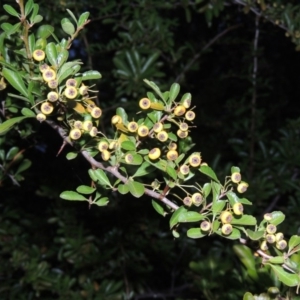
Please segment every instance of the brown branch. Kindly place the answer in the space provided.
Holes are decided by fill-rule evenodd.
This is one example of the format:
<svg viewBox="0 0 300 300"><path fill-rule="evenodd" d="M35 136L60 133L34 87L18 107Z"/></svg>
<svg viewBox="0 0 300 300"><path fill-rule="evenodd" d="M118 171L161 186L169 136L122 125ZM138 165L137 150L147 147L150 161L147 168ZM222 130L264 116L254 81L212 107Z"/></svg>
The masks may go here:
<svg viewBox="0 0 300 300"><path fill-rule="evenodd" d="M210 47L223 36L232 30L237 29L235 28L241 27L241 24L240 24L229 27L217 35L212 39L196 54L194 56L188 64L186 64L186 65L180 74L176 77L175 82L180 82L181 79L184 74L185 73L189 70L192 65L194 65L195 61L199 59L203 52L209 48Z"/></svg>

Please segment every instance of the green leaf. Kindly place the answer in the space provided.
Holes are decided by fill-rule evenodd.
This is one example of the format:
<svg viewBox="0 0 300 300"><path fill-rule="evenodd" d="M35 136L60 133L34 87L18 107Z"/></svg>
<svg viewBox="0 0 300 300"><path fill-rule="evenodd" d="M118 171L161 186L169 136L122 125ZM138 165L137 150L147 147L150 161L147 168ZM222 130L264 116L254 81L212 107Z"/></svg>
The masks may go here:
<svg viewBox="0 0 300 300"><path fill-rule="evenodd" d="M137 177L145 176L146 175L152 172L154 172L152 171L156 169L147 162L143 162L142 164L137 170L132 177L132 178Z"/></svg>
<svg viewBox="0 0 300 300"><path fill-rule="evenodd" d="M252 296L254 295L249 292L246 292L243 297L243 300L255 300L254 296Z"/></svg>
<svg viewBox="0 0 300 300"><path fill-rule="evenodd" d="M16 175L21 173L28 169L31 166L32 162L30 160L25 158L20 164L15 174Z"/></svg>
<svg viewBox="0 0 300 300"><path fill-rule="evenodd" d="M285 260L283 256L277 256L273 257L272 256L269 260L268 258L268 262L272 264L282 264L286 261Z"/></svg>
<svg viewBox="0 0 300 300"><path fill-rule="evenodd" d="M134 151L136 149L136 145L131 141L125 141L121 143L121 148L125 150L132 151Z"/></svg>
<svg viewBox="0 0 300 300"><path fill-rule="evenodd" d="M240 216L234 216L232 220L231 224L240 225L255 226L257 222L256 218L251 215L242 215Z"/></svg>
<svg viewBox="0 0 300 300"><path fill-rule="evenodd" d="M205 198L207 198L209 195L211 191L211 184L209 183L205 183L202 188L202 191Z"/></svg>
<svg viewBox="0 0 300 300"><path fill-rule="evenodd" d="M191 211L186 211L181 213L178 218L178 222L182 223L193 222L197 222L204 219L205 217L197 212Z"/></svg>
<svg viewBox="0 0 300 300"><path fill-rule="evenodd" d="M180 236L179 232L175 230L172 230L172 234L174 237L175 238L179 238Z"/></svg>
<svg viewBox="0 0 300 300"><path fill-rule="evenodd" d="M30 22L33 23L35 22L33 21L34 19L37 15L39 11L39 5L35 3L32 5L32 13L30 17ZM27 1L26 5L28 3Z"/></svg>
<svg viewBox="0 0 300 300"><path fill-rule="evenodd" d="M23 80L21 76L18 72L13 71L6 68L3 68L2 73L5 79L18 91L24 96L27 98L28 98L28 91Z"/></svg>
<svg viewBox="0 0 300 300"><path fill-rule="evenodd" d="M19 151L19 148L17 147L13 147L11 148L10 148L6 155L6 160L12 160L16 155Z"/></svg>
<svg viewBox="0 0 300 300"><path fill-rule="evenodd" d="M166 213L164 209L164 206L160 205L162 204L160 203L156 200L153 200L152 198L152 205L156 212L161 215L164 216L166 215Z"/></svg>
<svg viewBox="0 0 300 300"><path fill-rule="evenodd" d="M91 169L90 170L89 168L88 173L91 179L92 179L95 183L98 179L95 173L95 170Z"/></svg>
<svg viewBox="0 0 300 300"><path fill-rule="evenodd" d="M259 240L264 236L265 232L266 231L253 231L249 229L246 230L248 235L251 240Z"/></svg>
<svg viewBox="0 0 300 300"><path fill-rule="evenodd" d="M42 25L38 28L37 33L37 38L42 38L47 39L54 31L54 27L50 25Z"/></svg>
<svg viewBox="0 0 300 300"><path fill-rule="evenodd" d="M85 197L78 193L73 191L65 191L60 194L60 197L65 200L80 201L86 201L89 200L85 198Z"/></svg>
<svg viewBox="0 0 300 300"><path fill-rule="evenodd" d="M169 176L174 180L178 179L177 178L177 174L176 170L172 167L171 166L167 166L167 169L166 170Z"/></svg>
<svg viewBox="0 0 300 300"><path fill-rule="evenodd" d="M208 166L204 166L206 165L202 166L199 168L200 172L206 175L217 182L219 182L219 181L214 171Z"/></svg>
<svg viewBox="0 0 300 300"><path fill-rule="evenodd" d="M18 117L12 118L6 121L1 124L0 125L0 135L2 135L4 134L9 130L17 123L29 117L26 116L22 116Z"/></svg>
<svg viewBox="0 0 300 300"><path fill-rule="evenodd" d="M240 203L240 201L239 197L236 195L237 194L231 191L228 191L226 194L226 196L228 199L231 206L232 206L236 203Z"/></svg>
<svg viewBox="0 0 300 300"><path fill-rule="evenodd" d="M180 89L180 85L177 83L173 83L171 86L169 95L169 99L168 103L170 104L171 103L175 100L179 93Z"/></svg>
<svg viewBox="0 0 300 300"><path fill-rule="evenodd" d="M64 18L61 20L61 24L63 31L71 36L75 33L75 27L71 21L67 18Z"/></svg>
<svg viewBox="0 0 300 300"><path fill-rule="evenodd" d="M112 187L112 186L105 172L101 169L98 169L94 171L94 173L100 184L106 186Z"/></svg>
<svg viewBox="0 0 300 300"><path fill-rule="evenodd" d="M290 287L293 287L299 285L300 281L299 280L299 275L295 274L292 274L287 272L280 266L269 264L267 265L270 265L272 269L280 281L282 282L286 285Z"/></svg>
<svg viewBox="0 0 300 300"><path fill-rule="evenodd" d="M67 60L69 56L69 52L67 50L63 49L62 49L57 56L57 60L56 58L58 68L60 68Z"/></svg>
<svg viewBox="0 0 300 300"><path fill-rule="evenodd" d="M293 235L290 239L288 243L289 250L287 251L289 252L294 248L298 246L299 246L300 242L300 236L296 235Z"/></svg>
<svg viewBox="0 0 300 300"><path fill-rule="evenodd" d="M34 4L33 0L28 0L27 2L26 0L25 11L25 16L28 16L33 8L33 4Z"/></svg>
<svg viewBox="0 0 300 300"><path fill-rule="evenodd" d="M212 210L214 215L215 215L221 212L224 208L226 204L226 201L224 200L220 200L219 198L221 189L221 185L215 182L212 182L211 185L212 185L213 199Z"/></svg>
<svg viewBox="0 0 300 300"><path fill-rule="evenodd" d="M17 11L10 5L5 4L4 6L3 4L3 7L7 13L8 13L13 16L18 17L19 17L19 15Z"/></svg>
<svg viewBox="0 0 300 300"><path fill-rule="evenodd" d="M232 166L231 169L231 174L236 173L234 172L240 173L240 168L235 166Z"/></svg>
<svg viewBox="0 0 300 300"><path fill-rule="evenodd" d="M119 184L118 187L118 189L119 193L123 195L128 193L129 191L129 187L127 185L123 184Z"/></svg>
<svg viewBox="0 0 300 300"><path fill-rule="evenodd" d="M49 42L51 43L48 43L45 50L47 57L47 58L52 66L56 66L57 64L57 55L58 57L57 53L56 46L53 42Z"/></svg>
<svg viewBox="0 0 300 300"><path fill-rule="evenodd" d="M169 222L170 226L170 230L171 229L177 224L178 224L179 221L178 220L181 213L183 213L187 212L186 208L183 206L179 207L176 211L175 210L171 217Z"/></svg>
<svg viewBox="0 0 300 300"><path fill-rule="evenodd" d="M128 122L128 116L124 108L120 107L119 106L116 110L116 114L121 117L124 124L127 124Z"/></svg>
<svg viewBox="0 0 300 300"><path fill-rule="evenodd" d="M24 116L31 117L36 117L36 116L35 112L28 108L24 108L26 107L22 108L21 112Z"/></svg>
<svg viewBox="0 0 300 300"><path fill-rule="evenodd" d="M38 23L42 21L43 19L44 18L40 15L36 15L33 19L33 23L37 24Z"/></svg>
<svg viewBox="0 0 300 300"><path fill-rule="evenodd" d="M233 232L232 230L231 234L227 235L222 234L221 229L217 230L216 233L224 238L230 239L231 240L235 240L240 238L241 237L241 233L240 232L237 228L233 228Z"/></svg>
<svg viewBox="0 0 300 300"><path fill-rule="evenodd" d="M69 154L68 152L66 156L67 160L71 160L76 158L78 155L78 153L74 152L69 152Z"/></svg>
<svg viewBox="0 0 300 300"><path fill-rule="evenodd" d="M77 20L75 16L71 10L67 9L66 10L68 13L72 18L77 25Z"/></svg>
<svg viewBox="0 0 300 300"><path fill-rule="evenodd" d="M134 197L138 198L145 194L145 188L143 184L142 183L130 180L127 183L129 190L129 191Z"/></svg>
<svg viewBox="0 0 300 300"><path fill-rule="evenodd" d="M76 190L78 193L85 194L93 194L91 193L95 192L96 189L92 187L84 185L80 185L82 186L78 186Z"/></svg>
<svg viewBox="0 0 300 300"><path fill-rule="evenodd" d="M81 14L78 21L77 26L79 27L83 26L88 19L90 14L89 12L85 12Z"/></svg>
<svg viewBox="0 0 300 300"><path fill-rule="evenodd" d="M195 227L197 228L192 228L188 229L187 234L188 237L191 238L195 239L200 238L201 238L207 235L207 234L202 232L200 228L201 227Z"/></svg>
<svg viewBox="0 0 300 300"><path fill-rule="evenodd" d="M104 197L100 199L93 203L94 204L96 204L98 206L105 206L107 205L109 201L108 197Z"/></svg>
<svg viewBox="0 0 300 300"><path fill-rule="evenodd" d="M87 71L82 74L82 79L83 81L87 80L100 79L102 78L102 74L101 76L100 72L93 70L89 70L91 71Z"/></svg>
<svg viewBox="0 0 300 300"><path fill-rule="evenodd" d="M272 213L272 218L269 222L269 223L277 226L278 225L284 221L285 217L285 215L280 211L275 211L273 212Z"/></svg>

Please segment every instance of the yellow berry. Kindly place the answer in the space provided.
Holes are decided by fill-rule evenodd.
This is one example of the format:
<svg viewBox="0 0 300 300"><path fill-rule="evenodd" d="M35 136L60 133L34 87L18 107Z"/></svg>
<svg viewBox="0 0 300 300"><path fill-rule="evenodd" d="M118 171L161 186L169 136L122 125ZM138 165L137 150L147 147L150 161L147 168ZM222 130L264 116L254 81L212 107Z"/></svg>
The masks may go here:
<svg viewBox="0 0 300 300"><path fill-rule="evenodd" d="M101 156L104 161L108 161L109 160L111 155L109 151L107 150L103 150L101 154Z"/></svg>
<svg viewBox="0 0 300 300"><path fill-rule="evenodd" d="M234 204L233 207L233 211L235 215L242 215L243 213L244 208L242 204L243 203L238 203L238 202Z"/></svg>
<svg viewBox="0 0 300 300"><path fill-rule="evenodd" d="M187 123L183 122L184 123L180 123L179 129L182 131L184 131L184 132L188 130L189 126Z"/></svg>
<svg viewBox="0 0 300 300"><path fill-rule="evenodd" d="M191 121L195 119L195 113L192 111L187 111L185 115L185 119L189 121Z"/></svg>
<svg viewBox="0 0 300 300"><path fill-rule="evenodd" d="M83 96L87 94L88 92L88 86L86 86L83 84L82 84L79 89L79 94Z"/></svg>
<svg viewBox="0 0 300 300"><path fill-rule="evenodd" d="M81 136L81 130L80 130L76 128L75 128L71 130L69 135L71 139L76 140L80 138Z"/></svg>
<svg viewBox="0 0 300 300"><path fill-rule="evenodd" d="M42 121L46 120L46 115L42 114L44 113L41 113L37 114L36 119L40 122L44 122Z"/></svg>
<svg viewBox="0 0 300 300"><path fill-rule="evenodd" d="M43 79L47 82L51 81L56 79L56 72L50 68L46 70L42 73L42 75Z"/></svg>
<svg viewBox="0 0 300 300"><path fill-rule="evenodd" d="M66 81L66 86L68 87L72 86L70 87L76 87L77 85L77 81L75 79L71 78Z"/></svg>
<svg viewBox="0 0 300 300"><path fill-rule="evenodd" d="M148 156L151 160L154 160L160 157L161 153L161 150L158 148L153 148L153 149L149 151Z"/></svg>
<svg viewBox="0 0 300 300"><path fill-rule="evenodd" d="M249 185L248 183L242 181L238 184L237 189L237 190L240 194L241 193L247 192L246 191Z"/></svg>
<svg viewBox="0 0 300 300"><path fill-rule="evenodd" d="M177 159L178 157L178 152L175 150L169 150L167 153L167 159L173 161Z"/></svg>
<svg viewBox="0 0 300 300"><path fill-rule="evenodd" d="M183 106L187 109L190 107L191 103L191 99L189 98L187 99L185 99L182 103Z"/></svg>
<svg viewBox="0 0 300 300"><path fill-rule="evenodd" d="M264 214L264 220L269 221L271 221L273 217L272 214L273 213L268 213Z"/></svg>
<svg viewBox="0 0 300 300"><path fill-rule="evenodd" d="M205 232L210 230L211 228L211 224L210 222L205 220L204 222L203 220L200 224L200 228L202 231L206 231Z"/></svg>
<svg viewBox="0 0 300 300"><path fill-rule="evenodd" d="M133 160L133 155L129 153L125 155L125 162L129 164L131 164Z"/></svg>
<svg viewBox="0 0 300 300"><path fill-rule="evenodd" d="M45 59L45 52L43 50L39 49L36 50L32 53L33 59L37 61L41 61Z"/></svg>
<svg viewBox="0 0 300 300"><path fill-rule="evenodd" d="M231 176L231 178L232 182L237 183L239 183L241 180L241 174L238 172L234 172Z"/></svg>
<svg viewBox="0 0 300 300"><path fill-rule="evenodd" d="M91 111L90 113L92 117L96 119L101 117L102 113L102 110L98 107L94 107Z"/></svg>
<svg viewBox="0 0 300 300"><path fill-rule="evenodd" d="M156 133L158 133L162 131L163 129L163 124L160 122L156 123L153 125L153 131Z"/></svg>
<svg viewBox="0 0 300 300"><path fill-rule="evenodd" d="M177 136L180 138L186 138L188 135L188 131L183 131L179 129L178 131L177 129Z"/></svg>
<svg viewBox="0 0 300 300"><path fill-rule="evenodd" d="M148 135L149 131L148 127L144 125L140 125L142 126L139 126L138 131L138 135L142 137L144 137Z"/></svg>
<svg viewBox="0 0 300 300"><path fill-rule="evenodd" d="M58 84L58 80L54 79L55 80L51 80L47 82L49 88L52 89L53 89L57 88Z"/></svg>
<svg viewBox="0 0 300 300"><path fill-rule="evenodd" d="M279 232L275 234L276 243L277 242L278 242L284 239L284 236L282 232Z"/></svg>
<svg viewBox="0 0 300 300"><path fill-rule="evenodd" d="M114 115L111 120L111 123L115 125L115 124L119 124L122 123L122 119L121 116L117 115Z"/></svg>
<svg viewBox="0 0 300 300"><path fill-rule="evenodd" d="M176 150L177 148L177 144L173 142L171 143L170 144L168 148L170 149L168 150Z"/></svg>
<svg viewBox="0 0 300 300"><path fill-rule="evenodd" d="M164 142L168 140L168 133L165 131L159 131L161 132L157 133L156 137L159 141Z"/></svg>
<svg viewBox="0 0 300 300"><path fill-rule="evenodd" d="M140 108L145 110L150 108L151 104L151 103L150 99L146 98L142 98L139 102L139 104Z"/></svg>
<svg viewBox="0 0 300 300"><path fill-rule="evenodd" d="M225 224L233 222L232 221L233 217L231 212L227 211L223 211L220 216L221 222Z"/></svg>
<svg viewBox="0 0 300 300"><path fill-rule="evenodd" d="M280 241L276 243L276 248L280 250L284 250L287 246L287 244L286 240L280 240Z"/></svg>
<svg viewBox="0 0 300 300"><path fill-rule="evenodd" d="M2 77L0 81L0 91L5 89L7 85L4 80L4 77Z"/></svg>
<svg viewBox="0 0 300 300"><path fill-rule="evenodd" d="M182 105L177 106L174 110L174 115L177 116L181 116L185 114L186 110L186 108Z"/></svg>
<svg viewBox="0 0 300 300"><path fill-rule="evenodd" d="M192 197L192 201L194 205L198 207L199 206L200 206L203 201L203 196L199 193L197 192L193 194Z"/></svg>
<svg viewBox="0 0 300 300"><path fill-rule="evenodd" d="M228 235L232 233L233 228L231 224L223 224L221 228L221 231L224 235Z"/></svg>
<svg viewBox="0 0 300 300"><path fill-rule="evenodd" d="M197 167L200 166L201 162L201 157L200 153L195 153L190 156L188 162L189 160L189 164L193 167Z"/></svg>
<svg viewBox="0 0 300 300"><path fill-rule="evenodd" d="M118 141L112 141L111 143L110 141L109 148L110 150L115 149L118 147Z"/></svg>
<svg viewBox="0 0 300 300"><path fill-rule="evenodd" d="M262 242L260 246L260 249L264 251L267 251L268 250L268 246L266 241L265 240L263 241Z"/></svg>
<svg viewBox="0 0 300 300"><path fill-rule="evenodd" d="M74 128L81 129L83 128L83 124L82 121L76 120L73 125Z"/></svg>
<svg viewBox="0 0 300 300"><path fill-rule="evenodd" d="M40 109L43 114L47 115L52 113L54 109L53 105L49 102L46 102L42 103L42 104Z"/></svg>
<svg viewBox="0 0 300 300"><path fill-rule="evenodd" d="M188 206L189 208L192 204L192 200L190 196L189 198L188 196L184 198L183 201L184 205Z"/></svg>
<svg viewBox="0 0 300 300"><path fill-rule="evenodd" d="M83 130L88 131L90 131L92 129L93 125L92 121L88 120L85 120L83 123Z"/></svg>
<svg viewBox="0 0 300 300"><path fill-rule="evenodd" d="M52 102L53 102L57 101L59 97L58 93L57 93L53 91L49 92L47 95L47 99Z"/></svg>
<svg viewBox="0 0 300 300"><path fill-rule="evenodd" d="M93 137L97 136L98 132L98 131L97 127L93 126L90 131L89 134L92 138Z"/></svg>
<svg viewBox="0 0 300 300"><path fill-rule="evenodd" d="M268 224L266 228L267 233L272 234L274 234L277 230L277 229L276 225L272 224Z"/></svg>
<svg viewBox="0 0 300 300"><path fill-rule="evenodd" d="M64 92L64 94L68 99L72 99L76 98L77 94L78 96L78 92L76 88L72 86L68 86L68 88L67 86Z"/></svg>
<svg viewBox="0 0 300 300"><path fill-rule="evenodd" d="M187 165L184 165L180 166L180 171L183 175L187 175L188 174L190 170L189 171L189 166Z"/></svg>
<svg viewBox="0 0 300 300"><path fill-rule="evenodd" d="M39 69L42 73L49 69L50 69L49 64L48 66L45 62L43 65L42 63L39 67Z"/></svg>
<svg viewBox="0 0 300 300"><path fill-rule="evenodd" d="M103 141L103 140L99 142L98 145L98 149L100 152L104 152L103 151L108 149L109 147L109 145L107 141Z"/></svg>
<svg viewBox="0 0 300 300"><path fill-rule="evenodd" d="M270 243L270 244L275 242L276 240L276 238L274 234L267 234L266 237L265 236L267 242Z"/></svg>
<svg viewBox="0 0 300 300"><path fill-rule="evenodd" d="M132 121L133 122L129 122L127 126L127 128L129 132L136 132L138 129L138 124L136 122Z"/></svg>

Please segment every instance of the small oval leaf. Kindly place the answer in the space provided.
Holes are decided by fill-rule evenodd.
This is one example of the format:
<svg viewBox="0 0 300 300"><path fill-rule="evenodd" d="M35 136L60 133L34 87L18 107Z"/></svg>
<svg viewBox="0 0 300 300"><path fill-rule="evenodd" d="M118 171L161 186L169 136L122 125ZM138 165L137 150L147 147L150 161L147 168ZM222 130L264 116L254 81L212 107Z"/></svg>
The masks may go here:
<svg viewBox="0 0 300 300"><path fill-rule="evenodd" d="M89 186L84 185L80 185L82 186L77 187L76 191L79 193L84 194L92 194L96 189Z"/></svg>
<svg viewBox="0 0 300 300"><path fill-rule="evenodd" d="M65 191L60 194L60 197L65 200L78 201L86 201L89 200L85 198L85 197L78 193L74 191Z"/></svg>

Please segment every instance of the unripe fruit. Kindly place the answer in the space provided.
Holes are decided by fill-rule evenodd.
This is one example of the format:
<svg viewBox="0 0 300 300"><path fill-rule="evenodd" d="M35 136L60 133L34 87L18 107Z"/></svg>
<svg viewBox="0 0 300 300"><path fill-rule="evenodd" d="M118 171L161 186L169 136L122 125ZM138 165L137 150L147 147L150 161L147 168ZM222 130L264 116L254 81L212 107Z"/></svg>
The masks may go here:
<svg viewBox="0 0 300 300"><path fill-rule="evenodd" d="M210 222L205 220L206 221L202 221L200 225L200 229L203 231L205 231L205 232L210 230L211 228L211 224Z"/></svg>
<svg viewBox="0 0 300 300"><path fill-rule="evenodd" d="M37 114L36 119L40 122L44 122L42 121L46 120L46 116L42 113L38 113L40 114Z"/></svg>
<svg viewBox="0 0 300 300"><path fill-rule="evenodd" d="M110 150L115 149L118 147L118 141L112 141L111 143L110 141L109 148Z"/></svg>
<svg viewBox="0 0 300 300"><path fill-rule="evenodd" d="M159 141L164 142L168 140L168 133L165 131L159 131L161 132L157 133L156 137Z"/></svg>
<svg viewBox="0 0 300 300"><path fill-rule="evenodd" d="M180 123L179 128L181 131L187 131L189 127L189 125L188 124L184 122L185 123Z"/></svg>
<svg viewBox="0 0 300 300"><path fill-rule="evenodd" d="M173 161L177 159L178 157L178 152L175 150L169 150L167 153L167 159Z"/></svg>
<svg viewBox="0 0 300 300"><path fill-rule="evenodd" d="M67 97L65 98L72 99L73 99L77 97L78 93L77 89L75 87L71 86L70 86L65 89L64 94Z"/></svg>
<svg viewBox="0 0 300 300"><path fill-rule="evenodd" d="M240 194L241 193L247 192L246 191L249 185L248 183L242 181L238 184L237 189L237 190Z"/></svg>
<svg viewBox="0 0 300 300"><path fill-rule="evenodd" d="M194 205L198 207L199 206L200 206L203 201L203 196L199 193L197 192L193 194L192 197L192 201Z"/></svg>
<svg viewBox="0 0 300 300"><path fill-rule="evenodd" d="M92 129L93 125L92 121L88 120L85 120L83 123L83 130L88 131L90 131Z"/></svg>
<svg viewBox="0 0 300 300"><path fill-rule="evenodd" d="M231 223L231 222L233 218L232 213L228 211L223 211L220 216L220 219L223 224L226 224Z"/></svg>
<svg viewBox="0 0 300 300"><path fill-rule="evenodd" d="M59 97L58 93L52 91L47 94L47 99L52 102L53 102L57 101Z"/></svg>
<svg viewBox="0 0 300 300"><path fill-rule="evenodd" d="M275 234L276 243L277 242L278 242L284 239L284 236L282 232L279 232Z"/></svg>
<svg viewBox="0 0 300 300"><path fill-rule="evenodd" d="M77 121L74 122L73 127L78 129L82 129L83 128L83 124L82 121L77 120Z"/></svg>
<svg viewBox="0 0 300 300"><path fill-rule="evenodd" d="M122 123L122 119L121 116L117 115L114 115L111 120L111 123L115 125L115 124L119 124Z"/></svg>
<svg viewBox="0 0 300 300"><path fill-rule="evenodd" d="M270 243L271 244L275 242L276 240L275 235L273 234L267 234L265 238L266 238L267 243Z"/></svg>
<svg viewBox="0 0 300 300"><path fill-rule="evenodd" d="M153 131L156 133L158 133L163 130L163 124L160 122L156 123L153 125Z"/></svg>
<svg viewBox="0 0 300 300"><path fill-rule="evenodd" d="M129 122L127 128L129 132L136 132L138 129L138 123L137 123L133 121L131 122Z"/></svg>
<svg viewBox="0 0 300 300"><path fill-rule="evenodd" d="M268 224L266 228L267 233L271 234L275 234L275 233L277 229L276 225L272 224Z"/></svg>
<svg viewBox="0 0 300 300"><path fill-rule="evenodd" d="M131 164L133 160L133 155L129 153L125 155L125 162L129 164Z"/></svg>
<svg viewBox="0 0 300 300"><path fill-rule="evenodd" d="M98 144L98 149L100 152L104 152L103 151L108 149L109 145L107 141L100 141Z"/></svg>
<svg viewBox="0 0 300 300"><path fill-rule="evenodd" d="M190 196L189 198L188 196L184 198L183 201L184 205L188 206L189 208L192 204L192 200Z"/></svg>
<svg viewBox="0 0 300 300"><path fill-rule="evenodd" d="M101 154L101 156L104 161L108 161L109 160L111 155L109 151L107 150L103 150Z"/></svg>
<svg viewBox="0 0 300 300"><path fill-rule="evenodd" d="M186 110L186 108L182 105L177 106L174 110L174 115L177 116L181 116L185 114Z"/></svg>
<svg viewBox="0 0 300 300"><path fill-rule="evenodd" d="M151 104L151 103L150 99L146 98L142 98L139 102L139 105L141 109L145 110L150 108Z"/></svg>
<svg viewBox="0 0 300 300"><path fill-rule="evenodd" d="M55 80L56 78L56 72L50 68L49 68L43 72L42 75L43 79L47 82L52 81L50 80Z"/></svg>
<svg viewBox="0 0 300 300"><path fill-rule="evenodd" d="M94 107L91 111L91 113L90 113L92 117L96 119L101 117L102 113L102 110L98 107Z"/></svg>
<svg viewBox="0 0 300 300"><path fill-rule="evenodd" d="M234 214L238 215L242 215L243 213L244 208L242 204L243 203L238 203L238 202L233 205L233 210Z"/></svg>
<svg viewBox="0 0 300 300"><path fill-rule="evenodd" d="M50 89L54 89L57 88L58 84L58 82L55 78L54 80L47 81L49 82L47 84Z"/></svg>
<svg viewBox="0 0 300 300"><path fill-rule="evenodd" d="M42 103L42 104L40 109L43 114L47 115L52 113L54 109L53 105L49 102L46 102Z"/></svg>
<svg viewBox="0 0 300 300"><path fill-rule="evenodd" d="M239 183L241 180L241 174L238 172L234 172L231 176L231 178L232 182L237 183Z"/></svg>
<svg viewBox="0 0 300 300"><path fill-rule="evenodd" d="M185 99L182 103L183 106L187 109L190 107L191 103L191 99Z"/></svg>
<svg viewBox="0 0 300 300"><path fill-rule="evenodd" d="M79 129L75 128L71 130L69 135L71 139L76 140L80 138L81 136L81 131Z"/></svg>
<svg viewBox="0 0 300 300"><path fill-rule="evenodd" d="M287 244L286 240L280 240L280 241L276 243L276 248L280 250L284 250L287 246Z"/></svg>
<svg viewBox="0 0 300 300"><path fill-rule="evenodd" d="M177 144L173 142L171 143L170 144L168 148L170 149L168 150L176 150L177 148Z"/></svg>
<svg viewBox="0 0 300 300"><path fill-rule="evenodd" d="M87 94L88 92L88 86L86 86L83 84L82 84L79 89L79 94L83 96Z"/></svg>
<svg viewBox="0 0 300 300"><path fill-rule="evenodd" d="M260 246L260 249L264 251L267 251L268 250L268 246L266 241L265 240L263 241L262 242Z"/></svg>
<svg viewBox="0 0 300 300"><path fill-rule="evenodd" d="M138 130L138 134L140 137L144 137L148 135L149 134L149 130L147 126L143 125L140 125L142 126L139 126Z"/></svg>
<svg viewBox="0 0 300 300"><path fill-rule="evenodd" d="M188 131L183 131L179 129L178 131L177 129L177 136L180 138L186 138L188 135Z"/></svg>
<svg viewBox="0 0 300 300"><path fill-rule="evenodd" d="M7 85L4 80L4 77L2 77L0 81L0 91L5 89Z"/></svg>
<svg viewBox="0 0 300 300"><path fill-rule="evenodd" d="M223 224L221 228L221 231L224 235L228 235L232 233L233 228L231 224Z"/></svg>
<svg viewBox="0 0 300 300"><path fill-rule="evenodd" d="M71 78L66 81L66 86L68 87L72 86L70 87L76 87L77 85L77 81L75 79Z"/></svg>
<svg viewBox="0 0 300 300"><path fill-rule="evenodd" d="M148 154L148 157L152 160L154 160L160 157L161 153L161 150L158 148L154 148L150 150Z"/></svg>
<svg viewBox="0 0 300 300"><path fill-rule="evenodd" d="M200 166L201 162L201 157L200 153L195 153L190 156L188 161L189 163L192 167L196 167Z"/></svg>
<svg viewBox="0 0 300 300"><path fill-rule="evenodd" d="M188 174L190 170L189 171L189 166L187 165L183 165L180 167L180 171L183 175L187 175Z"/></svg>
<svg viewBox="0 0 300 300"><path fill-rule="evenodd" d="M90 131L89 134L92 138L93 137L97 136L98 132L98 131L97 127L93 126Z"/></svg>
<svg viewBox="0 0 300 300"><path fill-rule="evenodd" d="M49 69L50 69L49 64L48 66L45 62L43 65L42 63L39 67L39 69L42 73Z"/></svg>
<svg viewBox="0 0 300 300"><path fill-rule="evenodd" d="M187 111L185 115L185 119L189 121L191 121L195 119L195 113L192 111Z"/></svg>
<svg viewBox="0 0 300 300"><path fill-rule="evenodd" d="M264 220L269 221L273 220L272 219L272 214L271 213L268 213L264 214Z"/></svg>
<svg viewBox="0 0 300 300"><path fill-rule="evenodd" d="M43 50L39 49L36 50L32 53L33 59L37 61L41 61L45 59L45 52Z"/></svg>

